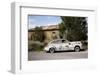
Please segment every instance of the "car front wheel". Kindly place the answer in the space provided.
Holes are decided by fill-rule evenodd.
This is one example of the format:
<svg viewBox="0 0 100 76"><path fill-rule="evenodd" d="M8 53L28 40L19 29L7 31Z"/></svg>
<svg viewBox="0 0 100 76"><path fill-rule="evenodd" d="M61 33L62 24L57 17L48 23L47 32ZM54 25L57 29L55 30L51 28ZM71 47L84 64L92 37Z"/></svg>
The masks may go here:
<svg viewBox="0 0 100 76"><path fill-rule="evenodd" d="M50 48L49 51L50 53L54 53L55 51L55 49L54 48Z"/></svg>
<svg viewBox="0 0 100 76"><path fill-rule="evenodd" d="M79 52L80 51L80 47L78 46L77 46L74 48L75 52Z"/></svg>

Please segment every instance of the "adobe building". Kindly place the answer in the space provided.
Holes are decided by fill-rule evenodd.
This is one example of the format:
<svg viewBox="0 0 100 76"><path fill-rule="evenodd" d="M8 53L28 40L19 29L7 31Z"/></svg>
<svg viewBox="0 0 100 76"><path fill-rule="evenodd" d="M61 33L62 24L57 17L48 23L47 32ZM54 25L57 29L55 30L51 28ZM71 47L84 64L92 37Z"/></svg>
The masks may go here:
<svg viewBox="0 0 100 76"><path fill-rule="evenodd" d="M56 39L60 38L59 35L59 26L57 25L51 25L47 26L42 26L42 30L39 31L43 31L45 36L45 38L44 42L48 42L54 39ZM35 31L33 27L32 29L29 29L28 32L28 38L29 40L33 40L35 39L31 36L35 34L34 33L36 30Z"/></svg>

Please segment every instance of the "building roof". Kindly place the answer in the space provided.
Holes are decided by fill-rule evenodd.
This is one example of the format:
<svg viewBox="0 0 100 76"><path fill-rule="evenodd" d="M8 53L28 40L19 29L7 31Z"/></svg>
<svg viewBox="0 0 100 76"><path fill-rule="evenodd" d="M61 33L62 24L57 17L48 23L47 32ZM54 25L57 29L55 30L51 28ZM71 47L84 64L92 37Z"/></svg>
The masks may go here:
<svg viewBox="0 0 100 76"><path fill-rule="evenodd" d="M57 25L51 25L47 26L43 26L43 28L42 26L43 30L47 29L45 30L50 29L59 29L59 26Z"/></svg>
<svg viewBox="0 0 100 76"><path fill-rule="evenodd" d="M55 30L59 30L59 26L57 25L50 25L46 26L42 26L42 30L39 31L50 31ZM31 32L32 31L36 31L35 28L34 28L27 30Z"/></svg>

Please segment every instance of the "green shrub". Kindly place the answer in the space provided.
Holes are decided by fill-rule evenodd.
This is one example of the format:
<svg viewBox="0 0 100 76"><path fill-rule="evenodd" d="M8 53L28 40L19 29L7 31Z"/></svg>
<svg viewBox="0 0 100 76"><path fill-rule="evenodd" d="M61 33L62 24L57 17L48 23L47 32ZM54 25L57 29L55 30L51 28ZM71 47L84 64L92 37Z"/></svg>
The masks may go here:
<svg viewBox="0 0 100 76"><path fill-rule="evenodd" d="M44 44L42 43L30 41L28 44L28 50L31 51L42 51L44 47Z"/></svg>
<svg viewBox="0 0 100 76"><path fill-rule="evenodd" d="M84 50L88 49L88 42L86 41L82 41L83 49L86 49Z"/></svg>

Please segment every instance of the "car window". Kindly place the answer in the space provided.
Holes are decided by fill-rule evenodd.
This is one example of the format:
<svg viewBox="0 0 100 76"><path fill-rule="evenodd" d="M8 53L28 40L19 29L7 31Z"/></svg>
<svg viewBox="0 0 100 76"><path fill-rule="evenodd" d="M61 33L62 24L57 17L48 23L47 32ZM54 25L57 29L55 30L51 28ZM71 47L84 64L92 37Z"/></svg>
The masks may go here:
<svg viewBox="0 0 100 76"><path fill-rule="evenodd" d="M69 41L65 40L62 40L62 43L67 43Z"/></svg>

